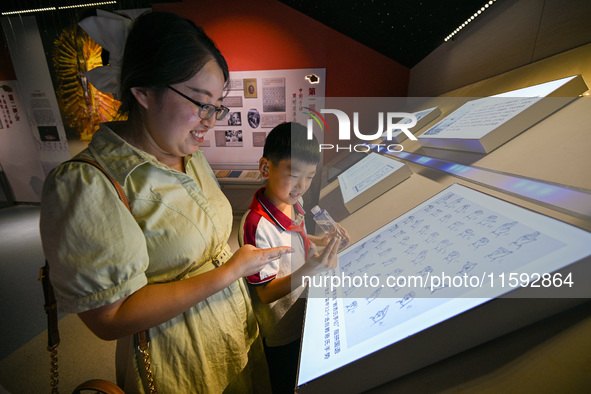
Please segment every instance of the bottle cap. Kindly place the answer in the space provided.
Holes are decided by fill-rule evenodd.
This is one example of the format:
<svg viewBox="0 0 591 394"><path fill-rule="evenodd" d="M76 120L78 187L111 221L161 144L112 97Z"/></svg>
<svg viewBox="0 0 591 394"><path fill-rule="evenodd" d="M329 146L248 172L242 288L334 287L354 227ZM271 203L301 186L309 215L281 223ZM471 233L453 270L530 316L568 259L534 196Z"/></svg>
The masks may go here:
<svg viewBox="0 0 591 394"><path fill-rule="evenodd" d="M319 206L315 205L317 206L315 206L312 208L311 209L312 214L314 214L314 215L319 212L320 212L321 208L320 210Z"/></svg>

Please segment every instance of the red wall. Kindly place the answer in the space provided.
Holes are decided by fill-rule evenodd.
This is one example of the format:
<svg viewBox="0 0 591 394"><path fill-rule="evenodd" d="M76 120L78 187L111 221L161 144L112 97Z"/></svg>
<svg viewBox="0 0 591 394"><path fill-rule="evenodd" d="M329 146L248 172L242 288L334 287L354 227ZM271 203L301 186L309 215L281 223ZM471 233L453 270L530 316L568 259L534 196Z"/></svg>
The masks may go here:
<svg viewBox="0 0 591 394"><path fill-rule="evenodd" d="M181 2L154 4L153 9L174 12L187 18L202 26L215 41L227 60L232 71L309 68L327 68L326 95L332 97L406 97L410 70L396 62L318 22L307 16L275 0L253 0L239 1L221 0L204 3L197 0L185 0Z"/></svg>

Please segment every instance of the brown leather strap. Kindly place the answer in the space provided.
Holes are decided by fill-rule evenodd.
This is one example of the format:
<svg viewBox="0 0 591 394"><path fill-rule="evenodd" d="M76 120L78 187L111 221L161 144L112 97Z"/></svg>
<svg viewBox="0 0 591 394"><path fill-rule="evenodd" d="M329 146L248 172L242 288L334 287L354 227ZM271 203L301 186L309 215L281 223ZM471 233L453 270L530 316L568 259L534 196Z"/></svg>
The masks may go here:
<svg viewBox="0 0 591 394"><path fill-rule="evenodd" d="M115 180L111 175L107 173L105 169L97 162L90 159L82 158L75 158L68 161L73 162L77 161L80 162L85 162L92 165L98 169L105 174L105 175L114 186L122 202L123 202L127 209L131 211L126 195L123 188L120 183Z"/></svg>
<svg viewBox="0 0 591 394"><path fill-rule="evenodd" d="M48 347L57 346L60 342L57 313L57 305L52 285L49 278L49 265L46 259L45 266L41 270L39 279L42 283L45 300L45 304L44 307L47 315L48 325ZM94 166L106 175L107 177L114 186L121 200L129 211L130 207L126 195L121 185L105 171L101 165L93 160L81 158L77 158L69 161L74 161L85 162Z"/></svg>
<svg viewBox="0 0 591 394"><path fill-rule="evenodd" d="M81 393L86 390L91 390L95 392L107 394L124 394L124 391L120 387L113 383L109 381L100 379L93 379L82 383L75 388L72 394L77 394Z"/></svg>
<svg viewBox="0 0 591 394"><path fill-rule="evenodd" d="M150 340L149 333L148 329L144 331L140 332L139 332L134 335L134 339L135 345L136 347L145 348L147 347Z"/></svg>
<svg viewBox="0 0 591 394"><path fill-rule="evenodd" d="M48 325L48 349L57 353L57 347L60 342L57 313L57 303L55 298L54 291L49 276L49 265L46 259L45 266L41 268L39 279L42 283L45 301L44 309L46 310ZM124 394L124 391L115 384L109 381L100 379L94 379L81 383L72 393L77 394L85 390L92 390L96 392L108 394ZM109 180L115 188L121 200L129 211L131 211L128 201L122 186L112 177L108 174L100 164L90 159L78 158L69 161L74 161L85 162L92 165L101 171ZM57 393L57 357L55 360L55 367L52 362L52 371L55 375L55 382L51 385Z"/></svg>
<svg viewBox="0 0 591 394"><path fill-rule="evenodd" d="M48 332L48 347L57 346L60 342L57 314L57 305L52 285L51 285L49 277L49 266L46 259L45 266L40 269L40 275L39 279L42 283L45 302L44 307L47 316Z"/></svg>

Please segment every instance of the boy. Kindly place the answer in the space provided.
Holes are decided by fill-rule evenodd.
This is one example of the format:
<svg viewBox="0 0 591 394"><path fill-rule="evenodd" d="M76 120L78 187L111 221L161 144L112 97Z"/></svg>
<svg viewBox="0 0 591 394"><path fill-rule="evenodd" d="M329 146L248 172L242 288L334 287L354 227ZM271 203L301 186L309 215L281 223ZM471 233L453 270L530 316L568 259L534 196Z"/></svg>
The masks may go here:
<svg viewBox="0 0 591 394"><path fill-rule="evenodd" d="M239 245L247 243L260 248L283 245L291 247L296 251L271 262L260 272L247 278L253 306L263 337L274 394L294 391L305 302L302 276L310 276L336 267L338 246L342 240L338 237L315 237L306 235L301 197L308 189L315 174L320 157L318 140L307 140L307 129L299 123L282 123L274 128L266 138L262 157L259 162L259 169L267 185L256 192L251 205L242 219L239 231ZM326 247L321 255L317 254L314 244Z"/></svg>

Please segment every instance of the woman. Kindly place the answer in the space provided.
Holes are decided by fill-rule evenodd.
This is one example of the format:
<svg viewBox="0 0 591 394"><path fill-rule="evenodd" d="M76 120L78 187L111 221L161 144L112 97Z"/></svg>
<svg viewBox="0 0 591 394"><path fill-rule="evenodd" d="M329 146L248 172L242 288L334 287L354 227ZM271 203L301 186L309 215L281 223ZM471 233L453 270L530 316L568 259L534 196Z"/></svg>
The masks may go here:
<svg viewBox="0 0 591 394"><path fill-rule="evenodd" d="M198 148L206 132L228 112L221 104L229 73L225 60L213 42L193 23L173 14L153 12L142 15L135 22L126 43L121 74L121 112L128 120L101 125L87 149L78 156L96 161L123 186L131 207L131 214L119 199L115 189L105 175L89 164L75 161L62 164L52 171L45 182L41 211L41 229L44 251L51 267L51 277L61 310L77 313L85 324L101 339L117 339L117 381L126 392L144 392L143 376L134 351L133 334L149 329L152 372L159 392L264 392L268 390L268 378L262 347L247 291L241 278L259 271L268 262L292 250L287 247L265 249L242 247L232 256L227 243L232 223L231 207L219 188L212 171Z"/></svg>

